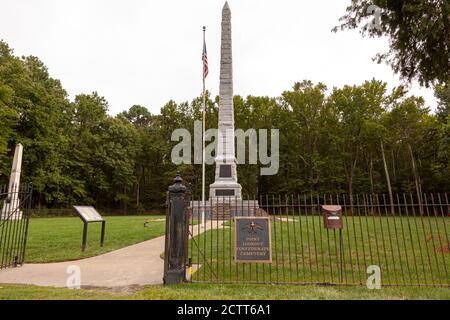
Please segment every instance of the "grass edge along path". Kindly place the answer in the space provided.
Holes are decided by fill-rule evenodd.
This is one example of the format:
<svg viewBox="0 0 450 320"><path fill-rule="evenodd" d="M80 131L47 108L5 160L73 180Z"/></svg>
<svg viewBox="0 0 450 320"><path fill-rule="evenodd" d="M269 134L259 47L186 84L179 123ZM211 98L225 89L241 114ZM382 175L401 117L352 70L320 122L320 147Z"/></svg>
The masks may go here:
<svg viewBox="0 0 450 320"><path fill-rule="evenodd" d="M86 252L82 253L81 248L83 224L81 220L76 217L50 218L32 218L30 221L25 259L25 263L47 263L78 260L96 256L156 238L165 235L165 216L109 216L105 217L106 223L105 242L104 247L100 247L100 234L101 224L97 223L88 224L88 239ZM143 225L148 220L148 227Z"/></svg>
<svg viewBox="0 0 450 320"><path fill-rule="evenodd" d="M167 287L161 286L147 286L136 292L126 293L121 292L115 293L107 289L86 289L74 290L32 286L16 285L0 285L0 300L255 300L378 300L450 300L450 288L412 288L408 287L386 288L379 290L369 290L364 287L337 287L305 286L282 286L260 285L219 285L185 284Z"/></svg>

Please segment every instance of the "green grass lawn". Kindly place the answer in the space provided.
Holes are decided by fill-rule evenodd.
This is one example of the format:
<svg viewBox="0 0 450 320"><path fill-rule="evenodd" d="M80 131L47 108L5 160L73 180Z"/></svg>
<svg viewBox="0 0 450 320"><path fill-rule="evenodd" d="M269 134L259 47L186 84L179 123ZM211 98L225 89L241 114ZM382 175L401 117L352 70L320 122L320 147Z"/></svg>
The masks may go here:
<svg viewBox="0 0 450 320"><path fill-rule="evenodd" d="M446 237L450 232L449 218L439 218L387 217L372 216L364 217L344 217L344 228L342 232L342 251L340 244L340 236L338 231L324 229L322 216L296 216L295 218L289 217L289 221L272 220L272 264L235 264L234 259L234 225L228 222L222 228L197 236L190 246L193 263L202 265L199 271L194 274L193 279L202 282L231 283L326 283L365 284L367 280L367 267L371 265L380 265L382 282L386 285L414 285L421 284L443 286L450 284L450 256Z"/></svg>
<svg viewBox="0 0 450 320"><path fill-rule="evenodd" d="M194 275L195 281L218 282L214 284L195 283L169 287L149 286L130 292L82 289L74 290L18 285L0 285L0 299L131 299L214 300L281 299L440 299L450 300L450 288L384 287L380 290L369 290L364 286L334 286L256 285L242 284L246 282L296 282L300 283L321 282L338 282L340 255L338 234L335 242L334 232L323 229L321 217L302 217L286 222L278 221L272 222L273 260L272 265L237 265L233 260L233 224L229 223L217 230L209 231L194 238L201 250L191 241L191 256L194 262L203 265ZM382 269L383 285L397 282L405 284L426 281L430 284L449 284L447 272L450 256L435 249L443 242L437 235L445 235L448 231L448 223L441 219L432 219L423 224L419 220L400 218L372 218L359 220L345 219L343 234L343 283L366 283L365 266L378 263ZM30 220L30 225L26 259L27 263L65 261L93 256L161 236L165 231L164 216L128 216L124 217L106 217L107 222L105 248L99 246L100 224L89 225L89 239L86 253L81 254L82 223L79 218L38 218ZM143 228L146 219L150 221L149 228ZM243 283L226 285L219 282L238 282Z"/></svg>
<svg viewBox="0 0 450 320"><path fill-rule="evenodd" d="M369 290L363 287L330 287L308 286L280 286L258 285L218 285L186 284L171 287L155 286L146 287L137 292L126 294L95 290L75 290L13 285L0 285L0 300L41 300L45 299L64 300L107 300L122 299L145 300L251 300L255 299L268 300L310 300L373 299L417 300L422 299L429 299L450 300L450 289L442 288L383 288L379 290Z"/></svg>
<svg viewBox="0 0 450 320"><path fill-rule="evenodd" d="M34 263L55 262L73 260L90 257L105 253L161 236L165 234L165 216L122 216L118 217L105 217L107 222L106 225L105 242L104 247L100 247L101 223L91 223L88 228L88 242L86 252L82 254L81 249L83 226L82 222L78 217L60 218L34 218L30 220L29 229L29 233L25 257L25 263ZM144 221L149 220L149 227L144 229Z"/></svg>

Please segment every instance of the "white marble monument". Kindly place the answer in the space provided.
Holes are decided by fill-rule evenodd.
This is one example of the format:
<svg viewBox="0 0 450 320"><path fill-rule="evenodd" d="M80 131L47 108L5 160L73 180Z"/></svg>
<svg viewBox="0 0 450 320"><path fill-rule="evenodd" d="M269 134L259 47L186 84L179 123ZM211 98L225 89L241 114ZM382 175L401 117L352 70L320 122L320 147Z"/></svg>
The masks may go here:
<svg viewBox="0 0 450 320"><path fill-rule="evenodd" d="M235 154L235 131L233 97L233 74L231 12L228 3L225 3L222 14L221 58L220 83L220 94L218 127L217 148L215 163L216 167L215 174L215 182L210 185L209 201L204 204L200 201L191 201L191 209L194 217L200 217L204 212L208 219L217 220L227 220L237 216L254 216L266 214L259 207L257 200L244 200L242 196L242 188L237 179L237 162Z"/></svg>
<svg viewBox="0 0 450 320"><path fill-rule="evenodd" d="M242 188L237 179L237 163L235 155L235 139L233 95L233 79L232 46L231 13L228 3L226 1L222 13L221 61L220 78L220 96L218 126L218 136L217 155L215 161L216 165L215 178L215 182L210 187L210 198L214 200L227 198L228 199L242 200Z"/></svg>
<svg viewBox="0 0 450 320"><path fill-rule="evenodd" d="M18 220L22 219L22 212L20 209L20 202L19 197L21 172L23 151L23 147L21 144L17 144L15 151L12 168L8 189L8 196L3 206L0 216L1 220Z"/></svg>

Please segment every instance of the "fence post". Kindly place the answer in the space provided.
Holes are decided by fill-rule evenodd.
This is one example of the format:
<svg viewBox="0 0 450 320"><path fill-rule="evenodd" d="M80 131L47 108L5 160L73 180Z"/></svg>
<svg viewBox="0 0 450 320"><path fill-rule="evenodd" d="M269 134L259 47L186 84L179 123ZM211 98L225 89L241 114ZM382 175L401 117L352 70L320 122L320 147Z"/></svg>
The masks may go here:
<svg viewBox="0 0 450 320"><path fill-rule="evenodd" d="M163 280L165 285L178 284L186 281L186 260L187 252L185 252L187 238L185 234L186 230L186 214L187 204L186 200L187 192L187 188L182 184L183 180L179 174L175 178L173 185L169 187L167 203L168 209L166 215L166 234L164 260L164 276Z"/></svg>

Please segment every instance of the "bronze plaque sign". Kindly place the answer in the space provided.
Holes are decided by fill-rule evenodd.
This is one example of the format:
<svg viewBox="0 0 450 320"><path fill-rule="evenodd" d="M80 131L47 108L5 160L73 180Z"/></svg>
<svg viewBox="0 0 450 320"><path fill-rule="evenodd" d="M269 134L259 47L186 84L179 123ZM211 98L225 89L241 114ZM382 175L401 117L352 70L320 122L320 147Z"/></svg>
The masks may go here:
<svg viewBox="0 0 450 320"><path fill-rule="evenodd" d="M270 226L270 217L235 217L235 261L239 263L272 263L271 229Z"/></svg>
<svg viewBox="0 0 450 320"><path fill-rule="evenodd" d="M231 197L235 196L235 191L233 190L216 190L216 197Z"/></svg>
<svg viewBox="0 0 450 320"><path fill-rule="evenodd" d="M222 178L232 178L232 169L231 165L221 165L220 167L220 171L219 176Z"/></svg>

